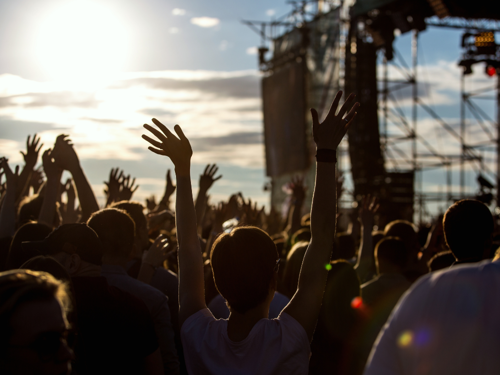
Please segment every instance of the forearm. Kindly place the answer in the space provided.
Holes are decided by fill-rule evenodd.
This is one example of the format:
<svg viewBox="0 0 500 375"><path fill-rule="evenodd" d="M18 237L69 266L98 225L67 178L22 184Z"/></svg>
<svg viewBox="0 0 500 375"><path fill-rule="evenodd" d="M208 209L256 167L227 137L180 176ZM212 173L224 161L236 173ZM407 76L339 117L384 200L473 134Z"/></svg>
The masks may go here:
<svg viewBox="0 0 500 375"><path fill-rule="evenodd" d="M316 179L311 211L311 243L304 257L299 278L299 287L310 283L315 280L319 283L326 281L327 272L325 267L330 261L335 237L336 217L337 206L336 195L335 170L335 163L318 162L316 166Z"/></svg>
<svg viewBox="0 0 500 375"><path fill-rule="evenodd" d="M198 192L195 204L196 220L197 226L201 226L202 221L204 214L206 206L207 196L207 191L203 189L200 188Z"/></svg>
<svg viewBox="0 0 500 375"><path fill-rule="evenodd" d="M291 227L290 234L292 235L301 228L302 210L303 205L304 201L301 199L296 199L293 205L293 213L291 219Z"/></svg>
<svg viewBox="0 0 500 375"><path fill-rule="evenodd" d="M15 233L16 223L16 208L15 204L16 192L14 189L11 191L7 191L2 198L3 202L0 211L0 238L13 237Z"/></svg>
<svg viewBox="0 0 500 375"><path fill-rule="evenodd" d="M79 166L78 168L71 172L75 184L82 213L81 222L85 221L89 218L91 214L99 210L99 207L93 191L90 184L87 179L82 168Z"/></svg>
<svg viewBox="0 0 500 375"><path fill-rule="evenodd" d="M61 174L57 177L50 177L47 182L42 206L38 220L38 221L46 224L52 227L54 220L54 216L56 212L56 203L59 195L60 187L60 180Z"/></svg>
<svg viewBox="0 0 500 375"><path fill-rule="evenodd" d="M196 312L192 305L193 303L199 307L204 307L199 303L204 304L204 299L203 260L197 233L196 212L193 204L191 182L189 169L177 174L176 215L177 238L179 248L178 252L179 268L179 289L180 309L181 321L185 320L190 314ZM188 307L185 315L181 314L184 307Z"/></svg>
<svg viewBox="0 0 500 375"><path fill-rule="evenodd" d="M374 251L371 231L373 227L373 224L367 223L362 223L362 234L360 247L357 260L355 267L354 267L358 274L359 278L362 283L370 279L376 272L375 268Z"/></svg>
<svg viewBox="0 0 500 375"><path fill-rule="evenodd" d="M22 200L22 198L28 194L29 184L33 170L33 166L28 165L26 164L23 169L19 177L18 185L17 189L16 200L18 202Z"/></svg>

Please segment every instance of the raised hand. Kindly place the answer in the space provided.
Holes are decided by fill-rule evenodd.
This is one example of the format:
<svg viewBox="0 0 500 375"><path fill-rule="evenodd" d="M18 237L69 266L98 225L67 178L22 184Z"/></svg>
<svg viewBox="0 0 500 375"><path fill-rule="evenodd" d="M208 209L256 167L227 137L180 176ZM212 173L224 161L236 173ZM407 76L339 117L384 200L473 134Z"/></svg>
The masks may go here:
<svg viewBox="0 0 500 375"><path fill-rule="evenodd" d="M156 199L156 198L154 194L147 198L146 199L146 209L147 209L149 213L154 212L157 206Z"/></svg>
<svg viewBox="0 0 500 375"><path fill-rule="evenodd" d="M148 250L144 252L143 257L143 263L148 264L154 267L160 267L167 258L168 250L172 248L172 245L168 239L168 237L164 235L159 235L151 246Z"/></svg>
<svg viewBox="0 0 500 375"><path fill-rule="evenodd" d="M34 134L33 139L29 136L27 137L26 148L27 149L26 153L20 152L23 156L25 162L28 167L29 165L31 170L35 166L37 162L40 149L43 147L43 144L40 144L40 137L37 137L37 134Z"/></svg>
<svg viewBox="0 0 500 375"><path fill-rule="evenodd" d="M149 150L157 154L167 156L171 159L176 169L177 174L189 174L191 157L193 152L190 144L179 125L174 125L174 130L179 138L178 138L164 125L155 119L152 119L153 123L161 130L158 130L147 124L144 124L144 128L152 133L156 138L156 140L146 135L142 135L142 138L149 142L152 146L147 147Z"/></svg>
<svg viewBox="0 0 500 375"><path fill-rule="evenodd" d="M359 105L359 103L352 104L354 99L354 94L349 95L337 115L336 112L343 92L339 91L334 100L327 116L323 122L319 123L318 113L315 109L311 109L311 112L313 120L313 137L317 147L317 149L325 149L336 150L337 147L346 133L354 118ZM350 107L349 113L344 118L344 116Z"/></svg>
<svg viewBox="0 0 500 375"><path fill-rule="evenodd" d="M222 175L217 176L219 177L214 177L218 170L218 168L215 163L211 165L209 164L208 163L202 175L200 175L199 184L199 188L204 191L208 191L211 186L212 186L214 182L222 178Z"/></svg>
<svg viewBox="0 0 500 375"><path fill-rule="evenodd" d="M358 212L361 223L365 226L367 225L370 226L370 232L373 226L374 217L378 210L380 206L376 197L371 197L371 195L362 196L362 200Z"/></svg>
<svg viewBox="0 0 500 375"><path fill-rule="evenodd" d="M119 200L119 196L121 184L121 180L123 177L123 172L118 167L115 169L111 169L108 182L104 181L104 185L107 187L104 190L104 192L107 197L107 205Z"/></svg>
<svg viewBox="0 0 500 375"><path fill-rule="evenodd" d="M291 189L293 196L296 200L301 200L302 202L305 198L306 191L307 189L304 185L304 177L299 176L295 176L297 177L292 178L289 184L289 188Z"/></svg>
<svg viewBox="0 0 500 375"><path fill-rule="evenodd" d="M171 173L170 169L167 170L166 179L166 184L164 197L167 197L167 199L175 192L176 188L176 187L173 182L171 177Z"/></svg>
<svg viewBox="0 0 500 375"><path fill-rule="evenodd" d="M119 201L128 200L130 200L135 192L139 187L139 185L134 186L136 180L134 177L131 181L131 177L132 176L128 175L121 180L121 187L119 193Z"/></svg>
<svg viewBox="0 0 500 375"><path fill-rule="evenodd" d="M72 173L73 175L80 168L80 164L79 159L71 141L66 134L62 134L57 137L56 142L54 148L52 152L52 157L56 163L59 167Z"/></svg>
<svg viewBox="0 0 500 375"><path fill-rule="evenodd" d="M16 191L19 179L19 166L16 166L15 170L13 173L8 163L8 159L4 158L0 158L0 169L2 169L5 176L7 185L6 188L6 192L10 192L10 191L14 192Z"/></svg>
<svg viewBox="0 0 500 375"><path fill-rule="evenodd" d="M52 149L48 149L43 153L42 157L42 160L44 172L47 178L47 180L54 179L60 180L61 175L63 171L61 167L53 161L52 162L52 157L53 153Z"/></svg>

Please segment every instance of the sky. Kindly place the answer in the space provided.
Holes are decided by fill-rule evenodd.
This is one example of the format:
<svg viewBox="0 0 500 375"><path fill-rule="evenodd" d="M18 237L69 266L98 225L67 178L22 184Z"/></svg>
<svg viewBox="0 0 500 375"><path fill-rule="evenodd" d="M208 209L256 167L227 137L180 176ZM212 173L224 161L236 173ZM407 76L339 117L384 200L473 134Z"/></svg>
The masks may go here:
<svg viewBox="0 0 500 375"><path fill-rule="evenodd" d="M165 171L173 165L167 160L149 152L141 137L143 124L155 117L167 125L180 124L193 145L193 188L197 191L197 177L207 163L217 163L222 177L210 191L213 203L239 191L262 204L269 204L269 194L262 189L268 179L265 174L260 85L261 76L257 68L256 48L260 42L259 36L242 24L242 20L270 20L289 11L291 7L283 0L213 0L209 1L195 0L0 0L0 154L7 156L12 164L22 163L21 150L28 134L39 133L46 148L51 146L59 133L69 134L80 157L81 162L101 204L105 201L102 188L111 168L119 167L136 178L140 186L135 197L140 200L152 194L160 195L163 190ZM419 68L420 92L424 101L455 128L458 124L460 70L457 66L461 33L456 30L431 28L420 35ZM454 153L457 146L422 112L418 130L438 148ZM496 84L478 68L467 82L469 89ZM439 191L444 180L442 172L426 173L423 179L426 189ZM411 41L409 34L397 37L396 48L409 63ZM409 115L408 91L401 91L399 104ZM481 105L492 117L496 116L493 105L484 101ZM470 192L476 190L472 168L467 181ZM470 137L481 141L481 133L472 127ZM398 78L398 70L390 69L391 77ZM454 185L459 184L455 174Z"/></svg>

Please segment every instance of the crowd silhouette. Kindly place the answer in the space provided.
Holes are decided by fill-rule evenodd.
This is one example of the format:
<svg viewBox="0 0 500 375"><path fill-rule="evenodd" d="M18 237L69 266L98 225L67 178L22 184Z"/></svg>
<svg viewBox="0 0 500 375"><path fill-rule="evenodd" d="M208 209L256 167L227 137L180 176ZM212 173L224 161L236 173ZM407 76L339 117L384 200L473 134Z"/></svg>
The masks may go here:
<svg viewBox="0 0 500 375"><path fill-rule="evenodd" d="M106 205L101 209L68 135L60 134L53 145L41 155L42 167L36 168L42 146L38 135L28 136L22 171L10 168L7 158L0 159L2 181L0 189L0 374L8 374L338 374L499 374L496 355L500 347L500 266L496 254L497 225L487 205L469 198L455 203L431 225L419 227L405 220L396 220L379 229L374 226L380 204L376 197L363 196L348 228L339 228L337 203L342 192L341 181L336 174L336 149L361 108L351 94L340 107L342 92L338 92L323 123L311 109L313 138L316 146L316 174L310 213L304 213L306 189L303 178L293 177L288 186L292 199L285 216L274 207L268 212L238 192L222 202L211 202L208 192L221 177L216 164L208 164L199 179L198 195L193 199L191 176L192 147L178 124L172 130L156 119L144 126L150 151L172 161L175 171L167 170L164 194L158 202L153 195L143 204L132 199L139 185L119 168L113 168L105 185ZM63 171L71 173L71 179L61 182Z"/></svg>

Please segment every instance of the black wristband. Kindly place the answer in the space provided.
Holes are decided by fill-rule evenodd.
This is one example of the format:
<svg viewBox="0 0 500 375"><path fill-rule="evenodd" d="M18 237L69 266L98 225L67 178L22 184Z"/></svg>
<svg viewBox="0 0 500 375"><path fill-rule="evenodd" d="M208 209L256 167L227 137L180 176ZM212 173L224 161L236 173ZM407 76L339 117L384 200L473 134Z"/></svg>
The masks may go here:
<svg viewBox="0 0 500 375"><path fill-rule="evenodd" d="M317 149L316 156L316 160L317 162L336 163L337 161L336 154L336 150L328 149Z"/></svg>

